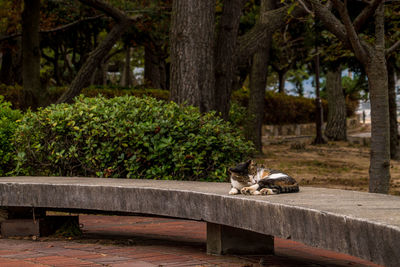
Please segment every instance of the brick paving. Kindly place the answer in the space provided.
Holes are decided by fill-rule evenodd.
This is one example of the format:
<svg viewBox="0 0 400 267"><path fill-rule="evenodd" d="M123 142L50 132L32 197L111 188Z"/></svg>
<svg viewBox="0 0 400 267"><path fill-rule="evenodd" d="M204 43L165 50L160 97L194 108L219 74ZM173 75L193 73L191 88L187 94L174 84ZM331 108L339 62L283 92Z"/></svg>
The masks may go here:
<svg viewBox="0 0 400 267"><path fill-rule="evenodd" d="M275 244L276 255L252 256L217 256L207 255L205 246L206 234L206 224L202 222L155 217L80 215L80 221L83 225L84 234L82 238L70 240L52 237L42 237L34 241L28 238L0 239L0 266L29 267L60 266L100 266L133 267L195 266L202 267L215 266L238 267L262 266L279 267L295 267L299 266L310 267L318 267L322 266L333 267L345 266L358 267L380 267L378 265L350 256L320 249L312 248L290 240L276 239Z"/></svg>

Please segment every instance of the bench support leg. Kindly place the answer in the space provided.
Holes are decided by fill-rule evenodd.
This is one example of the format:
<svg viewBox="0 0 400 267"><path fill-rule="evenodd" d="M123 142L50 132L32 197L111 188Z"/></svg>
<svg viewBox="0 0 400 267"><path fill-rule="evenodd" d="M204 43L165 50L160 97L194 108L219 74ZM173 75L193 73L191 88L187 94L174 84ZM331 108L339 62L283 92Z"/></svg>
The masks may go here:
<svg viewBox="0 0 400 267"><path fill-rule="evenodd" d="M274 237L232 227L207 222L207 253L215 255L226 254L240 254L257 255L274 254Z"/></svg>

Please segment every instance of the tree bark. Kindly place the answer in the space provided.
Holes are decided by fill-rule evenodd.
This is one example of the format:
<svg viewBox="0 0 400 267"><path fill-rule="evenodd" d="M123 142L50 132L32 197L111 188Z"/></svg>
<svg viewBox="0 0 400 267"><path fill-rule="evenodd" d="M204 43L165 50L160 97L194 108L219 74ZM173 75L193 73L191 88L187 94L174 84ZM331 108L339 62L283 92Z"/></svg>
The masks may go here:
<svg viewBox="0 0 400 267"><path fill-rule="evenodd" d="M22 39L23 67L22 71L23 85L23 91L24 107L26 108L31 107L33 110L45 104L46 100L46 92L42 92L40 80L40 43L39 39L40 21L40 0L24 0L24 9L22 15Z"/></svg>
<svg viewBox="0 0 400 267"><path fill-rule="evenodd" d="M276 73L278 73L279 83L278 92L284 94L285 94L285 78L286 70L281 70Z"/></svg>
<svg viewBox="0 0 400 267"><path fill-rule="evenodd" d="M262 153L262 125L264 117L265 93L267 78L269 55L272 38L271 35L255 55L254 53L251 69L250 78L250 92L247 123L245 133L247 139L252 141L258 151ZM264 12L271 10L275 7L275 0L262 0L260 8L260 12ZM263 20L262 16L259 20Z"/></svg>
<svg viewBox="0 0 400 267"><path fill-rule="evenodd" d="M123 65L123 69L120 82L120 85L124 87L129 87L133 86L133 80L131 68L130 64L131 62L131 48L127 46L126 48L125 46L125 60Z"/></svg>
<svg viewBox="0 0 400 267"><path fill-rule="evenodd" d="M390 129L389 114L388 91L388 76L385 55L384 13L384 3L381 3L375 13L375 45L367 50L369 56L368 60L365 64L366 73L367 73L370 91L371 113L371 156L369 174L370 174L369 187L370 192L387 194L389 192L390 180Z"/></svg>
<svg viewBox="0 0 400 267"><path fill-rule="evenodd" d="M347 139L346 124L346 108L345 97L343 92L341 74L341 67L340 65L335 68L328 70L326 77L326 85L328 105L328 114L327 123L325 131L325 136L331 140L340 141L344 141Z"/></svg>
<svg viewBox="0 0 400 267"><path fill-rule="evenodd" d="M12 83L12 72L13 58L12 49L8 47L5 47L2 51L1 69L0 72L0 83L6 84L7 85L11 85Z"/></svg>
<svg viewBox="0 0 400 267"><path fill-rule="evenodd" d="M316 105L316 137L313 142L313 144L322 144L326 143L326 142L323 137L322 133L323 117L322 105L320 95L320 84L319 80L320 76L320 61L318 49L318 37L316 34L316 43L315 70L315 77L316 93L316 97L315 101Z"/></svg>
<svg viewBox="0 0 400 267"><path fill-rule="evenodd" d="M380 193L388 193L389 189L390 175L390 135L389 130L390 126L389 119L388 90L388 76L383 51L375 53L372 57L370 63L366 67L370 91L371 113L371 146L370 167L369 172L370 176L369 187L369 192Z"/></svg>
<svg viewBox="0 0 400 267"><path fill-rule="evenodd" d="M390 153L391 159L400 159L399 146L399 137L397 117L396 91L395 84L395 63L391 57L387 62L388 70L388 91L389 103L390 125Z"/></svg>
<svg viewBox="0 0 400 267"><path fill-rule="evenodd" d="M209 0L173 0L170 35L171 49L171 78L170 83L171 99L177 103L198 106L201 112L206 112L215 109L214 72L213 46L214 40L214 33L215 1Z"/></svg>
<svg viewBox="0 0 400 267"><path fill-rule="evenodd" d="M231 93L233 88L233 82L235 71L235 63L234 59L237 46L237 38L240 21L240 19L245 1L243 0L224 0L222 13L218 28L218 32L215 53L215 86L216 94L215 92L216 109L221 115L221 117L227 120L229 115Z"/></svg>
<svg viewBox="0 0 400 267"><path fill-rule="evenodd" d="M145 66L144 75L145 83L150 85L153 88L168 89L167 82L167 69L165 61L160 56L155 53L151 47L145 46Z"/></svg>
<svg viewBox="0 0 400 267"><path fill-rule="evenodd" d="M106 86L107 84L107 69L108 65L106 59L102 59L99 66L98 65L96 69L94 72L91 77L90 84L91 85L97 85Z"/></svg>

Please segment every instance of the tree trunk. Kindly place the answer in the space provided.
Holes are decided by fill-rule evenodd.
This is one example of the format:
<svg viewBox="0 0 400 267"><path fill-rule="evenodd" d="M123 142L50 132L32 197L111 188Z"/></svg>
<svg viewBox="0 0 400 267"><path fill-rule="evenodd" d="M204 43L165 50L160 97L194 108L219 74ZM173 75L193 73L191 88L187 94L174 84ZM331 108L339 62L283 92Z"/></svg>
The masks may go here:
<svg viewBox="0 0 400 267"><path fill-rule="evenodd" d="M325 131L325 136L332 140L339 141L344 141L347 139L346 126L346 108L345 97L343 93L341 75L341 67L340 65L335 68L328 71L326 77L326 83L328 106L328 116L327 123Z"/></svg>
<svg viewBox="0 0 400 267"><path fill-rule="evenodd" d="M121 77L120 84L123 87L129 87L133 86L133 79L131 69L131 65L130 67L131 61L131 49L130 47L126 47L125 50L125 60L123 65L123 69Z"/></svg>
<svg viewBox="0 0 400 267"><path fill-rule="evenodd" d="M8 47L7 47L2 50L1 70L0 71L0 83L6 84L7 85L11 85L12 83L12 67L13 63L12 60L13 58L12 49Z"/></svg>
<svg viewBox="0 0 400 267"><path fill-rule="evenodd" d="M320 85L319 81L320 73L320 62L318 49L318 45L316 42L316 46L315 67L315 77L316 93L316 97L315 101L316 105L316 137L313 142L313 144L322 144L326 143L322 135L323 116L322 105L320 97Z"/></svg>
<svg viewBox="0 0 400 267"><path fill-rule="evenodd" d="M221 113L221 117L227 120L229 115L230 103L231 95L233 87L233 83L235 68L235 63L234 58L237 45L237 38L241 15L243 6L245 1L241 0L224 0L222 13L218 28L218 32L215 53L215 84L216 110Z"/></svg>
<svg viewBox="0 0 400 267"><path fill-rule="evenodd" d="M90 84L91 85L99 85L103 86L107 85L107 62L103 61L107 59L102 59L99 66L98 65L96 69L94 72L91 77Z"/></svg>
<svg viewBox="0 0 400 267"><path fill-rule="evenodd" d="M371 112L371 156L369 174L369 191L375 193L382 193L386 194L389 192L390 180L390 129L388 91L388 79L387 66L385 56L385 44L384 21L384 5L382 2L375 12L375 45L369 51L369 56L368 61L364 60L364 64L368 78L370 92Z"/></svg>
<svg viewBox="0 0 400 267"><path fill-rule="evenodd" d="M168 89L167 84L167 76L166 65L165 61L158 56L150 47L146 46L145 49L145 66L144 75L145 83L154 88L164 89Z"/></svg>
<svg viewBox="0 0 400 267"><path fill-rule="evenodd" d="M45 104L46 100L46 93L41 91L40 74L40 44L39 40L40 20L40 0L24 0L24 9L22 15L22 39L23 67L22 71L23 81L23 95L25 108L31 107L31 108L35 109Z"/></svg>
<svg viewBox="0 0 400 267"><path fill-rule="evenodd" d="M286 71L284 70L280 70L279 72L278 70L279 85L278 92L284 94L285 92L285 77Z"/></svg>
<svg viewBox="0 0 400 267"><path fill-rule="evenodd" d="M215 5L215 1L207 0L173 0L170 35L171 49L171 78L170 83L171 95L171 99L179 104L185 104L199 107L201 112L207 112L215 108L214 73L214 65L213 54Z"/></svg>
<svg viewBox="0 0 400 267"><path fill-rule="evenodd" d="M247 139L252 141L258 151L262 153L262 125L264 117L265 93L267 78L269 55L272 37L271 36L260 50L254 54L251 68L250 79L250 92L247 123L245 133ZM272 10L275 6L275 1L271 0L262 0L260 8L260 12L264 12L268 10Z"/></svg>
<svg viewBox="0 0 400 267"><path fill-rule="evenodd" d="M113 46L119 39L121 35L125 32L130 24L128 20L123 20L114 25L114 26L111 30L106 37L90 55L85 62L72 82L68 90L64 92L62 96L57 100L57 103L71 102L75 96L79 95L83 88L87 87L89 85L91 78L90 80L92 74L101 63L102 59L105 58Z"/></svg>
<svg viewBox="0 0 400 267"><path fill-rule="evenodd" d="M389 189L390 175L390 137L389 131L390 125L389 120L388 87L388 76L383 51L377 51L371 58L370 62L366 67L368 78L370 92L371 112L371 154L369 174L370 174L369 189L370 192L379 193L388 193Z"/></svg>
<svg viewBox="0 0 400 267"><path fill-rule="evenodd" d="M399 138L397 118L397 108L396 99L395 76L395 68L393 59L390 58L387 63L388 75L388 91L389 103L390 125L390 153L391 159L400 159L399 146Z"/></svg>
<svg viewBox="0 0 400 267"><path fill-rule="evenodd" d="M54 67L54 80L55 80L57 85L60 86L61 84L60 71L60 67L58 63L59 59L59 50L57 45L54 51L54 59L53 63Z"/></svg>

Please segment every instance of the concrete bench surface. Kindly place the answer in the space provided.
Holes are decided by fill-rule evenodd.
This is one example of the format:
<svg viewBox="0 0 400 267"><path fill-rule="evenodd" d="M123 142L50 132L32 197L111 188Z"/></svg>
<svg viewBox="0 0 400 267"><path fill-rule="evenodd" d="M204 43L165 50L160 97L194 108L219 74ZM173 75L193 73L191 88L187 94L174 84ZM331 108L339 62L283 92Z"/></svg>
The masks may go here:
<svg viewBox="0 0 400 267"><path fill-rule="evenodd" d="M378 194L342 190L306 187L301 187L300 193L260 196L227 195L231 185L226 183L121 179L43 177L0 177L0 206L14 206L77 209L148 214L205 221L217 225L223 225L301 242L308 245L345 253L387 266L400 266L400 197Z"/></svg>

